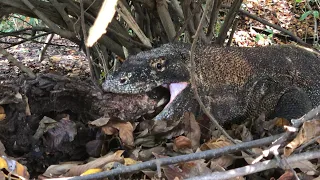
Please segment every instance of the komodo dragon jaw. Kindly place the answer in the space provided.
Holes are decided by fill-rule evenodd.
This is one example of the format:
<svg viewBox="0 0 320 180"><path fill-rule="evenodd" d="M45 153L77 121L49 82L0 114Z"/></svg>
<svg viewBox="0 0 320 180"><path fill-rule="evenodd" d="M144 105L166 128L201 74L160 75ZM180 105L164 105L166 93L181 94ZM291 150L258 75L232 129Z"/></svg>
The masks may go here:
<svg viewBox="0 0 320 180"><path fill-rule="evenodd" d="M153 120L172 119L173 115L177 116L181 114L176 110L180 103L181 107L181 98L182 94L185 94L184 91L189 91L189 72L185 62L189 51L187 45L166 44L158 48L152 49L152 50L139 53L137 55L131 56L124 62L120 68L108 76L102 87L104 91L109 92L127 94L136 94L149 92L156 88L161 86L170 90L170 99L162 111ZM160 101L157 106L160 106L167 101ZM187 102L182 104L188 104Z"/></svg>

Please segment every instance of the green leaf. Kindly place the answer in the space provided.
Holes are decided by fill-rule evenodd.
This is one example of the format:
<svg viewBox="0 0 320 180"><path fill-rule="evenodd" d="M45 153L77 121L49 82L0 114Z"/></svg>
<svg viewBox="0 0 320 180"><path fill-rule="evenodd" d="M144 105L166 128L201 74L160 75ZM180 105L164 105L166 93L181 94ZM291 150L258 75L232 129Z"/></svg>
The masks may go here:
<svg viewBox="0 0 320 180"><path fill-rule="evenodd" d="M319 11L313 11L313 13L312 13L315 18L319 19Z"/></svg>
<svg viewBox="0 0 320 180"><path fill-rule="evenodd" d="M272 29L266 29L265 31L271 34L273 34L274 33Z"/></svg>
<svg viewBox="0 0 320 180"><path fill-rule="evenodd" d="M308 11L304 13L303 13L299 19L301 21L305 20L307 16L313 13L313 11Z"/></svg>
<svg viewBox="0 0 320 180"><path fill-rule="evenodd" d="M296 3L298 3L302 2L302 0L296 0Z"/></svg>
<svg viewBox="0 0 320 180"><path fill-rule="evenodd" d="M259 34L256 34L255 42L257 42L263 39L264 39L263 35Z"/></svg>

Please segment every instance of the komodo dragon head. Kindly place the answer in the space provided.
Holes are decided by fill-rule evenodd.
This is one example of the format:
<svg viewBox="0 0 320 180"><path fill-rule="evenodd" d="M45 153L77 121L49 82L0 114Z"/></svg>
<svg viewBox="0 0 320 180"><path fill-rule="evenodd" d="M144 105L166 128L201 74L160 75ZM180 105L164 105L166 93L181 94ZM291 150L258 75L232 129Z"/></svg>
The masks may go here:
<svg viewBox="0 0 320 180"><path fill-rule="evenodd" d="M141 52L135 55L131 56L124 62L120 68L108 76L102 86L104 91L109 92L127 94L136 94L149 92L158 87L162 86L170 90L170 101L158 116L153 119L158 120L168 118L174 113L175 103L180 104L177 99L184 89L189 85L190 77L186 61L188 60L190 46L186 44L165 44L158 48L147 51Z"/></svg>

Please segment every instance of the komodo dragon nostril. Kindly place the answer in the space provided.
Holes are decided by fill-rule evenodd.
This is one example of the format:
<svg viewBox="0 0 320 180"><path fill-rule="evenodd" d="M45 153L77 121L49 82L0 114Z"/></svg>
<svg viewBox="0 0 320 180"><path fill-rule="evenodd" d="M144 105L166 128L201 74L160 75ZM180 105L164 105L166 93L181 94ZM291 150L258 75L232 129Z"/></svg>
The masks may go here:
<svg viewBox="0 0 320 180"><path fill-rule="evenodd" d="M125 78L121 78L120 81L121 85L122 84L126 82L126 79Z"/></svg>

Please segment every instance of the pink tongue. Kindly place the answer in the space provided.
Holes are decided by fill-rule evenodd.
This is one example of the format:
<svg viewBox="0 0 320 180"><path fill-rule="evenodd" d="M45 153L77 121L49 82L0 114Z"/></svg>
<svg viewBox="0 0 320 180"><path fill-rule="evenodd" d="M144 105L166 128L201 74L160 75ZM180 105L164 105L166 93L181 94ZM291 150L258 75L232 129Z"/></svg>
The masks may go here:
<svg viewBox="0 0 320 180"><path fill-rule="evenodd" d="M181 93L181 91L187 87L188 83L184 82L180 82L182 83L172 83L169 85L170 95L170 100L168 104L167 103L166 107L175 99L177 95Z"/></svg>

